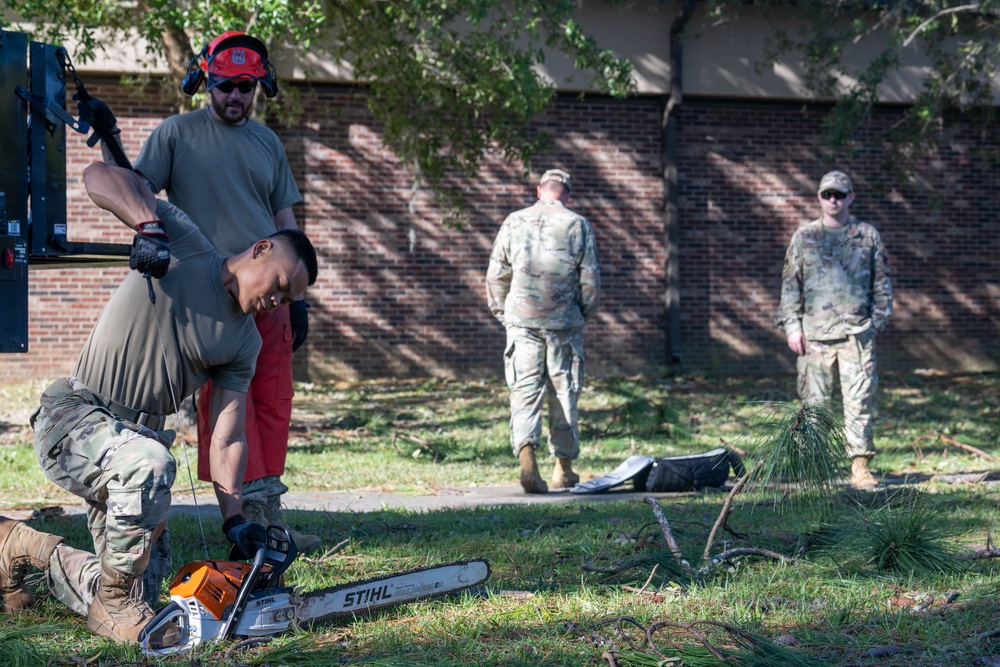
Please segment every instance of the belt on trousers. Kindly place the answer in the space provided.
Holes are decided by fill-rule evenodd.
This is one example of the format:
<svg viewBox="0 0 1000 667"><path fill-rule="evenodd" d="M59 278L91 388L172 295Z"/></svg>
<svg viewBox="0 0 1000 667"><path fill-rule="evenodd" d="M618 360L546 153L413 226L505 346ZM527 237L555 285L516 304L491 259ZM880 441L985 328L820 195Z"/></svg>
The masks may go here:
<svg viewBox="0 0 1000 667"><path fill-rule="evenodd" d="M106 399L107 403L105 407L111 412L124 421L130 421L155 431L159 431L163 429L166 419L166 415L154 415L145 410L136 410L110 399Z"/></svg>
<svg viewBox="0 0 1000 667"><path fill-rule="evenodd" d="M163 430L167 416L152 414L148 410L141 409L137 410L116 401L88 387L79 381L73 379L74 388L86 389L99 400L102 407L124 421L132 422L155 431Z"/></svg>

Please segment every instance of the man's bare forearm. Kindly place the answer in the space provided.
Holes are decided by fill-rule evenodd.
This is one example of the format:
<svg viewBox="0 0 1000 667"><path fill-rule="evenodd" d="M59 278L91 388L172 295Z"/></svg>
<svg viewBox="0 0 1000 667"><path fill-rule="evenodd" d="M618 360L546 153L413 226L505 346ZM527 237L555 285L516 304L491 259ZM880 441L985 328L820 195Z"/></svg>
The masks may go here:
<svg viewBox="0 0 1000 667"><path fill-rule="evenodd" d="M212 390L210 401L209 428L212 434L210 443L209 460L210 470L223 521L242 513L242 487L247 464L247 448L245 429L246 394L222 389L215 385Z"/></svg>
<svg viewBox="0 0 1000 667"><path fill-rule="evenodd" d="M83 182L92 201L99 207L112 213L124 224L133 229L139 224L156 218L157 200L137 175L132 171L96 161L83 170Z"/></svg>
<svg viewBox="0 0 1000 667"><path fill-rule="evenodd" d="M247 449L245 441L238 440L230 443L222 444L217 442L213 439L209 457L211 474L214 488L219 505L223 520L242 513L242 482L246 468L246 455Z"/></svg>

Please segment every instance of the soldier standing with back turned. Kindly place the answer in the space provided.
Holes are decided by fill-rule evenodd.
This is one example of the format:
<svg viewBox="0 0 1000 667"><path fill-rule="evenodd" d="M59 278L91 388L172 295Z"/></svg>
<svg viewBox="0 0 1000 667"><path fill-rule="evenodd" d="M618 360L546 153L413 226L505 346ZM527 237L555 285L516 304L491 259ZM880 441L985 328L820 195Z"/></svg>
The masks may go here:
<svg viewBox="0 0 1000 667"><path fill-rule="evenodd" d="M851 486L859 489L875 487L876 481L869 469L869 461L876 454L873 442L872 415L878 380L876 369L876 336L884 330L892 311L893 296L887 255L876 228L849 215L849 208L855 197L851 179L841 171L832 171L822 176L817 197L823 212L822 217L799 228L793 236L786 254L777 324L785 331L788 347L797 354L798 392L803 402L830 402L835 375L839 371L846 431L847 453L852 460Z"/></svg>
<svg viewBox="0 0 1000 667"><path fill-rule="evenodd" d="M542 400L549 391L549 447L557 460L551 483L553 488L570 488L580 480L571 463L579 456L578 399L584 378L583 330L585 321L597 311L600 288L600 273L593 231L588 221L566 207L571 193L571 176L561 169L545 171L537 188L538 201L532 206L510 214L500 228L491 254L487 276L488 307L506 329L505 374L510 391L511 419L511 444L521 466L520 481L526 493L547 493L548 487L538 472L535 451L540 445Z"/></svg>

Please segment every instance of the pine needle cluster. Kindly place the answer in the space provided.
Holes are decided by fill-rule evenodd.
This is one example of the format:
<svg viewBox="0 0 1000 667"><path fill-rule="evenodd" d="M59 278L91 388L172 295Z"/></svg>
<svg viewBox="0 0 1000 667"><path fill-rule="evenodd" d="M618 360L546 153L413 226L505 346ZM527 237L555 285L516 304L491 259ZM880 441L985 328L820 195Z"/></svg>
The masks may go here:
<svg viewBox="0 0 1000 667"><path fill-rule="evenodd" d="M837 562L854 569L918 576L946 574L960 571L965 563L959 556L952 523L947 521L939 511L917 493L893 498L883 505L872 507L859 506L850 511L835 524L832 537L822 549Z"/></svg>
<svg viewBox="0 0 1000 667"><path fill-rule="evenodd" d="M814 656L782 645L761 636L755 636L751 639L744 637L739 638L740 649L734 652L731 658L735 664L745 667L820 667L825 663Z"/></svg>
<svg viewBox="0 0 1000 667"><path fill-rule="evenodd" d="M792 496L807 497L829 497L833 488L832 484L846 475L848 462L845 452L845 434L842 417L820 404L768 403L752 419L747 454L751 462L747 490L758 490L782 486L798 492Z"/></svg>
<svg viewBox="0 0 1000 667"><path fill-rule="evenodd" d="M254 667L272 665L282 665L288 667L324 667L331 664L331 649L315 637L308 634L304 634L281 643L276 646L269 646L266 651L252 651L241 655L239 660L245 664Z"/></svg>
<svg viewBox="0 0 1000 667"><path fill-rule="evenodd" d="M41 624L32 626L16 628L8 627L0 630L0 665L7 667L35 667L46 663L46 659L41 655L36 642L30 638L36 635L61 632L67 630L63 626L51 624Z"/></svg>

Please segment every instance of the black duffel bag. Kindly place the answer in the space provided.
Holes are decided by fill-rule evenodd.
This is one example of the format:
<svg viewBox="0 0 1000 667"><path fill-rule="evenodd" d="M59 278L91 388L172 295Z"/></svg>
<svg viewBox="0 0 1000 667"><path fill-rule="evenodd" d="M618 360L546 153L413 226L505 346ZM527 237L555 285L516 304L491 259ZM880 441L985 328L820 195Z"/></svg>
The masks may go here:
<svg viewBox="0 0 1000 667"><path fill-rule="evenodd" d="M720 487L727 481L731 468L737 478L744 473L742 461L738 455L725 448L719 448L703 454L658 458L641 474L632 479L636 491L657 492L684 492L706 487Z"/></svg>

